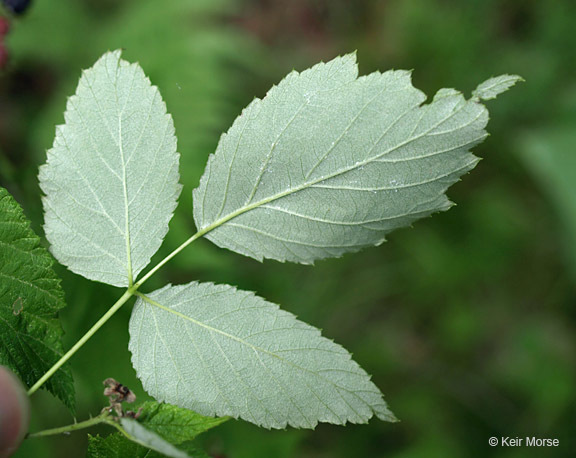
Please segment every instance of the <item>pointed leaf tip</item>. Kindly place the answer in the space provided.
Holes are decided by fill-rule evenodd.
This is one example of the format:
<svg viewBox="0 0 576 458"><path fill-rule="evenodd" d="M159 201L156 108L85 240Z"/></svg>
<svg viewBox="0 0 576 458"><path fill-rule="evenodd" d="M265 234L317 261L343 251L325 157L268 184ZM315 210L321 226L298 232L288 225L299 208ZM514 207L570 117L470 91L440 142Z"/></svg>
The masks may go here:
<svg viewBox="0 0 576 458"><path fill-rule="evenodd" d="M523 78L517 75L511 75L506 74L491 78L480 84L473 92L473 96L483 100L489 100L494 99L499 95L507 90L519 82L524 82Z"/></svg>

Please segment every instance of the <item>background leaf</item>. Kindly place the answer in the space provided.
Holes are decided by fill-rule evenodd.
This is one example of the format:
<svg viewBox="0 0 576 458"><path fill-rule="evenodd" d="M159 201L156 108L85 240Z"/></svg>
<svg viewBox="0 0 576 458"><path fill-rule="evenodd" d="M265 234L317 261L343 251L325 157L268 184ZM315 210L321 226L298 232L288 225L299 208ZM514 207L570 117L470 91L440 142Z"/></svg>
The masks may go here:
<svg viewBox="0 0 576 458"><path fill-rule="evenodd" d="M149 430L158 434L171 443L177 444L194 439L197 435L205 431L221 424L228 420L225 416L220 418L206 417L188 409L184 409L174 405L154 402L146 402L140 406L142 411L138 421Z"/></svg>
<svg viewBox="0 0 576 458"><path fill-rule="evenodd" d="M148 448L138 444L130 440L121 433L114 433L105 437L99 436L89 436L89 446L86 454L87 458L123 458L128 457L141 458L162 457L165 456Z"/></svg>
<svg viewBox="0 0 576 458"><path fill-rule="evenodd" d="M168 286L149 295L146 301L140 298L135 305L130 322L130 347L133 357L133 364L146 390L159 401L164 401L208 415L230 415L269 428L299 427L314 428L319 421L338 424L367 422L374 414L383 420L394 421L378 389L345 349L320 335L319 330L295 319L293 315L250 293L225 285L191 283L183 286Z"/></svg>
<svg viewBox="0 0 576 458"><path fill-rule="evenodd" d="M248 106L226 134L222 136L216 152L210 159L198 189L194 190L194 215L197 226L216 244L259 260L264 258L305 263L324 258L337 256L383 242L387 233L437 211L449 209L450 204L444 193L461 175L474 167L479 160L467 151L484 138L488 114L484 106L474 100L468 101L457 91L444 89L438 92L431 104L420 106L427 97L412 86L409 72L401 71L378 72L359 78L354 54L314 66L302 73L292 72L262 100L257 99Z"/></svg>
<svg viewBox="0 0 576 458"><path fill-rule="evenodd" d="M558 228L564 243L562 253L565 257L573 278L576 278L576 198L576 154L574 150L576 143L576 115L572 122L552 127L542 128L523 135L518 139L518 149L521 153L520 158L525 161L527 165L538 181L553 205L556 214L561 223Z"/></svg>
<svg viewBox="0 0 576 458"><path fill-rule="evenodd" d="M87 458L156 458L165 457L166 455L150 449L134 442L130 440L120 433L115 433L105 437L97 436L89 436L89 444L87 452ZM180 447L180 448L186 451L188 455L194 458L209 458L209 455L192 444L186 444Z"/></svg>
<svg viewBox="0 0 576 458"><path fill-rule="evenodd" d="M159 436L162 440L179 446L177 451L171 450L177 456L181 456L179 449L187 452L189 456L198 457L204 457L208 456L191 442L197 435L226 421L228 418L215 418L205 417L187 409L183 409L173 405L154 402L146 402L137 407L141 412L137 421L122 419L122 426L127 427L125 432L135 435L135 439L147 441L149 437ZM116 433L105 437L91 436L87 455L89 458L138 457L152 458L166 455L157 451L158 447L154 450L131 440L121 433Z"/></svg>
<svg viewBox="0 0 576 458"><path fill-rule="evenodd" d="M139 444L164 455L174 458L187 458L190 456L183 451L177 448L157 434L149 430L137 421L129 418L120 418L119 422L121 427L128 436L129 439Z"/></svg>
<svg viewBox="0 0 576 458"><path fill-rule="evenodd" d="M61 340L63 332L57 316L59 310L65 306L64 294L60 286L60 281L52 269L54 262L52 257L40 244L40 240L33 232L21 208L4 188L0 188L0 364L10 367L28 387L38 380L63 354ZM69 409L74 410L74 386L69 367L65 364L44 386L62 401Z"/></svg>
<svg viewBox="0 0 576 458"><path fill-rule="evenodd" d="M47 164L40 168L40 185L44 193L45 231L55 257L73 271L91 279L119 286L128 286L130 282L147 264L160 245L166 233L181 188L178 182L178 157L173 123L156 87L152 86L138 65L120 60L120 50L104 55L93 67L82 74L76 94L69 99L65 116L66 123L58 128L53 148L48 153Z"/></svg>

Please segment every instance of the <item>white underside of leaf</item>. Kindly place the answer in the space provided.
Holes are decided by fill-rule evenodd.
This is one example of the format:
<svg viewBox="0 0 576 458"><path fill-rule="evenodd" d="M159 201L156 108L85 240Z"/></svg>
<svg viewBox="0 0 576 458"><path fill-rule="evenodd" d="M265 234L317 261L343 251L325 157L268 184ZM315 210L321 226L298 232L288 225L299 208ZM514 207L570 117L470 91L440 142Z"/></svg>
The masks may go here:
<svg viewBox="0 0 576 458"><path fill-rule="evenodd" d="M466 101L458 91L447 89L440 90L431 103L423 106L426 96L412 86L409 71L392 71L359 77L354 55L348 55L299 73L292 72L262 100L256 99L244 110L227 133L222 136L215 154L211 156L199 187L194 192L194 217L199 230L216 244L259 260L264 258L305 263L324 258L337 256L383 242L387 233L434 212L448 209L451 205L445 194L447 188L475 166L478 159L468 151L486 136L487 110L476 100Z"/></svg>
<svg viewBox="0 0 576 458"><path fill-rule="evenodd" d="M130 321L130 347L133 363L145 389L158 400L168 402L207 415L238 417L267 428L283 428L288 425L311 429L319 422L342 424L347 422L364 423L374 415L389 421L395 420L375 385L344 348L321 336L319 330L299 321L292 315L252 294L224 285L190 283L182 286L168 286L149 295L147 300L138 299Z"/></svg>
<svg viewBox="0 0 576 458"><path fill-rule="evenodd" d="M83 72L75 95L69 98L65 115L65 124L58 127L53 147L48 153L47 163L40 168L40 185L44 193L45 231L55 257L73 271L91 279L119 286L127 286L147 264L160 245L166 233L181 187L178 183L178 158L173 122L156 87L152 86L140 67L120 59L120 51L104 54L92 68Z"/></svg>

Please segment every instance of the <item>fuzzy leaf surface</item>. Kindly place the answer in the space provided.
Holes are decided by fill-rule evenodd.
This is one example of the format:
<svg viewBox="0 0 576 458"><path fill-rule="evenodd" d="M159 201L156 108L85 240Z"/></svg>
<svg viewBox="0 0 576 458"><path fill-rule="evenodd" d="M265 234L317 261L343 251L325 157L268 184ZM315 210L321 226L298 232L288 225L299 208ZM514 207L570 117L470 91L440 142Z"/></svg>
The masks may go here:
<svg viewBox="0 0 576 458"><path fill-rule="evenodd" d="M384 242L387 233L432 213L448 209L451 205L445 194L447 188L475 166L479 159L468 151L485 138L488 112L478 99L465 100L461 93L451 89L441 89L429 104L422 105L427 96L412 86L410 73L406 71L391 71L359 77L355 56L347 55L315 66L301 73L292 72L261 99L255 99L236 120L228 132L222 135L216 151L210 158L199 186L194 192L194 217L199 231L217 245L260 260L266 258L310 264L318 259L334 257Z"/></svg>
<svg viewBox="0 0 576 458"><path fill-rule="evenodd" d="M0 363L12 369L28 387L37 381L64 354L61 341L63 333L58 317L58 311L65 306L64 295L59 279L53 270L54 260L47 250L41 246L40 240L32 230L20 206L4 188L0 188ZM74 409L74 385L69 367L65 364L44 386L72 410Z"/></svg>
<svg viewBox="0 0 576 458"><path fill-rule="evenodd" d="M394 416L388 409L380 392L346 350L320 334L319 330L298 320L292 315L252 293L238 290L230 286L194 282L186 285L166 287L138 300L133 310L129 325L132 362L147 392L157 399L207 415L240 417L257 425L272 428L296 427L313 428L319 421L339 424L366 422L374 415L384 420L395 421Z"/></svg>
<svg viewBox="0 0 576 458"><path fill-rule="evenodd" d="M127 286L147 264L160 245L165 235L180 192L178 169L179 155L176 151L176 142L173 123L157 88L152 85L139 66L120 59L120 50L104 54L92 68L83 72L75 95L69 98L65 114L65 124L58 127L53 147L48 152L47 163L40 168L40 186L44 193L45 231L55 257L71 270L90 279L118 286Z"/></svg>

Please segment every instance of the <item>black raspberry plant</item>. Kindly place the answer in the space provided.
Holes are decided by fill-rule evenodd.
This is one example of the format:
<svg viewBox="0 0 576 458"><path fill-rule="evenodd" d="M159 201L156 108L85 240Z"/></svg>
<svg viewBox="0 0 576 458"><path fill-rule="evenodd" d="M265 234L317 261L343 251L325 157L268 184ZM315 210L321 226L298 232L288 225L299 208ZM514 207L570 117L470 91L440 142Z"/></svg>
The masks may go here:
<svg viewBox="0 0 576 458"><path fill-rule="evenodd" d="M7 342L2 345L1 362L12 368L28 386L30 395L43 386L73 409L74 399L71 373L65 364L119 308L135 297L129 328L132 364L146 391L155 399L127 415L119 400L88 421L34 434L39 437L105 423L120 430L114 436L90 438L89 456L101 456L106 447L127 450L129 446L147 447L169 456L190 456L188 440L233 416L266 428L314 428L319 421L338 424L367 422L373 415L384 421L396 421L377 386L345 349L296 317L253 293L230 286L193 281L148 292L146 281L195 240L205 237L218 246L261 261L269 259L307 264L382 244L389 232L451 206L445 191L479 162L469 150L485 138L489 113L482 102L496 97L521 79L505 74L480 84L469 99L454 89L440 89L428 103L424 94L412 86L410 71L391 71L359 76L354 53L300 72L293 71L263 97L250 103L220 140L193 195L196 232L154 267L148 264L163 241L180 194L179 157L173 122L157 89L138 66L122 60L120 50L104 54L93 67L83 72L75 94L68 99L64 124L57 127L55 141L39 174L45 217L44 227L53 257L70 270L89 279L120 288L119 298L70 350L63 352L57 313L65 304L50 254L42 248L15 201L3 190L0 197L3 241L1 271L21 280L17 288L3 289ZM180 428L159 428L172 422Z"/></svg>

